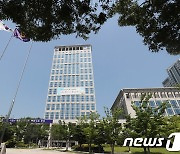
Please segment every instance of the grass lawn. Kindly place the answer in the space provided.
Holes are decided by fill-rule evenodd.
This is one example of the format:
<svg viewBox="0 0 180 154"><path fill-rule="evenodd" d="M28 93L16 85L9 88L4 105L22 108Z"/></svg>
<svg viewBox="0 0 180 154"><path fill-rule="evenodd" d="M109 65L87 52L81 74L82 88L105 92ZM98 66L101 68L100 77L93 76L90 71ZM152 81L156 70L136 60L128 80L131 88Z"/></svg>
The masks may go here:
<svg viewBox="0 0 180 154"><path fill-rule="evenodd" d="M180 152L170 152L168 151L164 148L150 148L151 154L180 154ZM143 154L144 153L143 148L138 148L132 147L130 148L132 153L133 154ZM115 151L116 153L121 152L128 152L128 147L115 147ZM108 146L105 146L104 148L105 152L110 152L111 150L112 149Z"/></svg>

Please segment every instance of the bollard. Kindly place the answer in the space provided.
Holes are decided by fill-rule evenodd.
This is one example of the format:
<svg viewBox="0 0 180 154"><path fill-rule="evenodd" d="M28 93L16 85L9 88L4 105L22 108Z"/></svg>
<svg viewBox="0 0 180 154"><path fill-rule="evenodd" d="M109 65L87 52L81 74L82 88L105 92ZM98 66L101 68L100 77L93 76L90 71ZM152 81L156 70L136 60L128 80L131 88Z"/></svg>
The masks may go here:
<svg viewBox="0 0 180 154"><path fill-rule="evenodd" d="M5 143L1 143L1 153L0 154L6 154L6 147Z"/></svg>

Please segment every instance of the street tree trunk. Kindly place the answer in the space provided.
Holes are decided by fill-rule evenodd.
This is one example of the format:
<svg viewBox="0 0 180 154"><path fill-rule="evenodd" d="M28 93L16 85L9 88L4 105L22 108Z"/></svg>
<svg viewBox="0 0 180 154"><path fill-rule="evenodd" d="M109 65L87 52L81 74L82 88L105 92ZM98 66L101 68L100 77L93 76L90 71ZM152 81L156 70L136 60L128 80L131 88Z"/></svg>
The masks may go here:
<svg viewBox="0 0 180 154"><path fill-rule="evenodd" d="M150 147L146 148L148 149L148 154L150 154Z"/></svg>
<svg viewBox="0 0 180 154"><path fill-rule="evenodd" d="M144 148L144 154L147 154L146 147L142 147Z"/></svg>
<svg viewBox="0 0 180 154"><path fill-rule="evenodd" d="M111 144L111 153L114 154L114 144Z"/></svg>

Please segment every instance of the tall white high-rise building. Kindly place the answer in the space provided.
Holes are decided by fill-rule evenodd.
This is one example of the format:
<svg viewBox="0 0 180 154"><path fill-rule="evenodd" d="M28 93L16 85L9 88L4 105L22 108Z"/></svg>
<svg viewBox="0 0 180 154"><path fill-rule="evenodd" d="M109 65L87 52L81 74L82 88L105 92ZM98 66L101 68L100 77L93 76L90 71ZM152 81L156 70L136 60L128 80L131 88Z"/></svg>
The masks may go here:
<svg viewBox="0 0 180 154"><path fill-rule="evenodd" d="M50 77L48 92L46 103L45 114L45 119L52 119L56 124L60 120L67 122L76 122L77 118L84 115L89 116L90 112L96 112L96 101L95 96L94 79L92 61L92 45L72 45L70 46L55 46L54 53Z"/></svg>

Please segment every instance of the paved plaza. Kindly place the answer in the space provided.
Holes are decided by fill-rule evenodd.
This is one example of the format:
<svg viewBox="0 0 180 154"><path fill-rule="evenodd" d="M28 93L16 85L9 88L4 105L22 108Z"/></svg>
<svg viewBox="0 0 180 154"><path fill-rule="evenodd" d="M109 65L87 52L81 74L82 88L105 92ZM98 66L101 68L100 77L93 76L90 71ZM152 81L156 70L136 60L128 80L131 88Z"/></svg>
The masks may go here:
<svg viewBox="0 0 180 154"><path fill-rule="evenodd" d="M74 154L71 152L61 152L53 150L49 150L37 149L17 149L7 148L6 150L6 154L59 154L57 153L62 154Z"/></svg>

